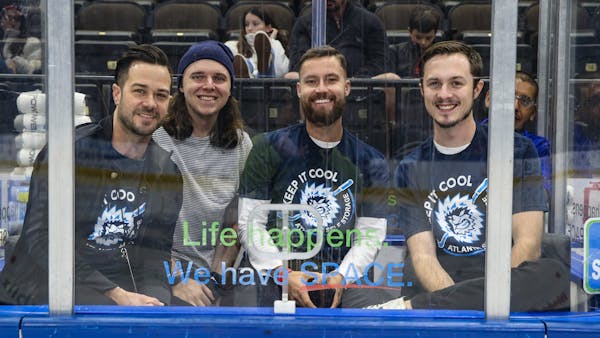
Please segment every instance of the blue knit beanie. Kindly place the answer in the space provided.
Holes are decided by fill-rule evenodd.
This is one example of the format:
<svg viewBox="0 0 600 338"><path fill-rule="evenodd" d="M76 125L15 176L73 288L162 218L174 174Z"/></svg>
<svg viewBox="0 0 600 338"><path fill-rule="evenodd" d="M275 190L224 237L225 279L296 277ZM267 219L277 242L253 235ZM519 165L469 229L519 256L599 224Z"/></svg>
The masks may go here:
<svg viewBox="0 0 600 338"><path fill-rule="evenodd" d="M178 81L179 88L182 84L182 76L186 68L191 64L199 60L206 59L210 59L220 63L228 70L231 80L232 86L234 81L233 60L234 57L229 48L219 41L207 40L196 44L192 45L179 61L177 72L180 74Z"/></svg>

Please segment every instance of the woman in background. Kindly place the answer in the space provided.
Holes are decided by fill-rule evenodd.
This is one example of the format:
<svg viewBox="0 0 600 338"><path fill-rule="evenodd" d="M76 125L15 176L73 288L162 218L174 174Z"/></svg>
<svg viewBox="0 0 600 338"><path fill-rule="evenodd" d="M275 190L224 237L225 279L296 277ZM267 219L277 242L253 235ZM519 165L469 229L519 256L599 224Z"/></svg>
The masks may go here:
<svg viewBox="0 0 600 338"><path fill-rule="evenodd" d="M241 78L258 78L281 77L288 72L289 62L284 45L281 33L275 28L269 15L261 9L256 7L251 7L242 17L241 32L238 40L230 40L225 43L235 56L234 61L235 76Z"/></svg>

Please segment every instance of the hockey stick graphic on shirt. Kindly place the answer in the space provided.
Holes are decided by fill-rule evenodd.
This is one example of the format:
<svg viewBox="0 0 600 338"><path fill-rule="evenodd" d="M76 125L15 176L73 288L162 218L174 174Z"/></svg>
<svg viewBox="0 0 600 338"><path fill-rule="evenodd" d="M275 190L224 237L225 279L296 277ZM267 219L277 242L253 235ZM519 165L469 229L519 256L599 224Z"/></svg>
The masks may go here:
<svg viewBox="0 0 600 338"><path fill-rule="evenodd" d="M346 181L341 185L334 191L332 193L333 198L350 187L354 182L352 179L349 179ZM301 217L302 213L298 213L290 217L291 221L295 221L299 219Z"/></svg>
<svg viewBox="0 0 600 338"><path fill-rule="evenodd" d="M471 199L471 202L474 203L481 193L487 189L488 184L488 180L486 177L484 180L478 187L475 191Z"/></svg>
<svg viewBox="0 0 600 338"><path fill-rule="evenodd" d="M471 203L474 204L478 197L487 189L488 184L488 180L486 177L482 182L477 188L471 198ZM438 243L438 248L443 248L447 239L449 236L448 232L445 232L442 238Z"/></svg>

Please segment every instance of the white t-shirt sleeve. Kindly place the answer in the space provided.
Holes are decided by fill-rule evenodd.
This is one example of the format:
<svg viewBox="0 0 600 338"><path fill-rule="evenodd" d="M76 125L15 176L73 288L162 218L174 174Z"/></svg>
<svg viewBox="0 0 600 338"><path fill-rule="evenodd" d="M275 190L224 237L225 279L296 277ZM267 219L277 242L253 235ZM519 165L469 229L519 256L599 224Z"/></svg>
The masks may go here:
<svg viewBox="0 0 600 338"><path fill-rule="evenodd" d="M251 211L260 205L270 203L270 200L261 200L241 197L239 200L238 213L239 238L241 243L248 254L251 265L258 271L262 273L280 266L283 264L282 260L275 258L279 251L278 247L274 244L266 229L268 215L268 211L262 212L255 217L252 224L248 223Z"/></svg>
<svg viewBox="0 0 600 338"><path fill-rule="evenodd" d="M366 267L373 262L384 241L387 229L387 221L385 218L363 217L358 217L356 223L355 227L362 236L356 236L353 241L352 246L343 259L337 271L343 275L347 283L353 282L364 275Z"/></svg>

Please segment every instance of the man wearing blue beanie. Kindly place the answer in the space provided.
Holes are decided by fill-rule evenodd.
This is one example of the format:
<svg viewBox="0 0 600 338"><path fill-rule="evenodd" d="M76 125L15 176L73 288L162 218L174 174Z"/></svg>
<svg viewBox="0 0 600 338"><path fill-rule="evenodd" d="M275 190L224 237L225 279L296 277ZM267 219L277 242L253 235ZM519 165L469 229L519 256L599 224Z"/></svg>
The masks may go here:
<svg viewBox="0 0 600 338"><path fill-rule="evenodd" d="M177 73L180 74L179 81L179 87L181 87L182 75L187 68L193 63L199 60L204 59L216 61L225 67L230 76L230 84L232 85L234 80L233 65L233 55L229 49L223 43L212 40L207 40L191 46L181 59L178 65Z"/></svg>
<svg viewBox="0 0 600 338"><path fill-rule="evenodd" d="M219 233L236 221L227 222L224 218L232 214L224 210L230 203L235 204L235 196L239 183L239 176L252 145L248 134L243 131L243 124L237 100L230 95L234 79L233 66L233 56L228 48L220 42L209 40L191 46L181 59L178 66L178 92L173 96L164 124L153 135L154 140L166 150L172 152L172 159L178 166L184 178L184 197L173 240L172 259L173 268L167 273L172 287L175 305L178 298L183 301L180 305L206 306L219 303L220 288L212 282L206 284L198 283L194 278L194 271L221 271L221 261L228 261L223 255L235 258L236 245L225 247L219 240ZM231 234L233 229L227 229Z"/></svg>

